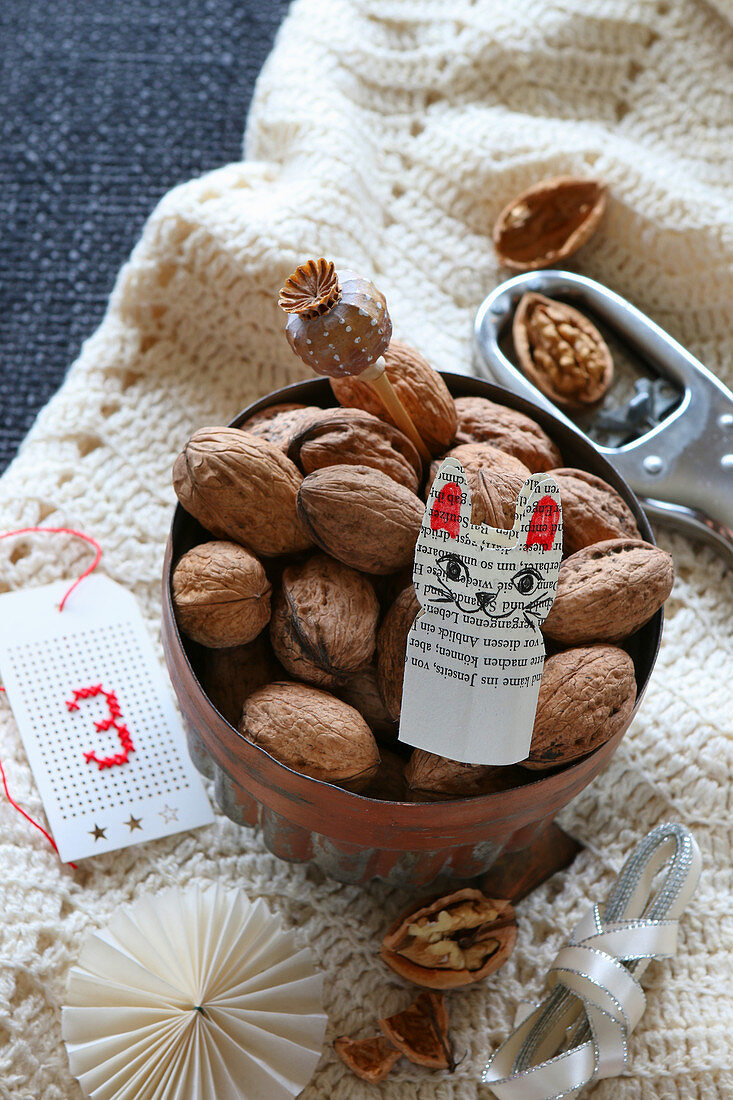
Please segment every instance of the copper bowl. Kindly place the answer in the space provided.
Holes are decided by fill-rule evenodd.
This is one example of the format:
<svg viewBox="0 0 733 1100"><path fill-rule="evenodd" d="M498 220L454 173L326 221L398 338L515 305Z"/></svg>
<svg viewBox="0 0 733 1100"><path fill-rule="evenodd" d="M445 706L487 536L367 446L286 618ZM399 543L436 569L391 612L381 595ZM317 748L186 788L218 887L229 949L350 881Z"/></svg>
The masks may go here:
<svg viewBox="0 0 733 1100"><path fill-rule="evenodd" d="M423 886L442 872L463 879L484 873L499 856L529 848L551 824L555 815L601 771L619 744L625 729L585 758L550 774L528 773L529 782L516 789L473 798L431 803L397 803L374 800L294 772L240 735L210 703L196 675L196 646L179 634L172 609L171 590L172 565L193 545L212 537L178 505L166 549L163 578L163 644L170 676L185 720L191 756L201 772L215 781L215 796L221 810L235 822L252 827L259 825L267 848L284 860L315 863L329 877L356 884L377 877L402 886ZM643 538L653 543L652 531L634 495L618 474L581 436L544 411L504 389L475 378L446 373L446 383L454 396L481 396L522 411L540 423L561 448L565 465L587 469L613 485L632 509ZM232 423L235 428L255 412L275 403L295 402L326 407L336 404L327 380L313 379L274 392L244 410ZM635 665L638 694L632 718L639 706L657 655L662 629L661 610L626 645Z"/></svg>

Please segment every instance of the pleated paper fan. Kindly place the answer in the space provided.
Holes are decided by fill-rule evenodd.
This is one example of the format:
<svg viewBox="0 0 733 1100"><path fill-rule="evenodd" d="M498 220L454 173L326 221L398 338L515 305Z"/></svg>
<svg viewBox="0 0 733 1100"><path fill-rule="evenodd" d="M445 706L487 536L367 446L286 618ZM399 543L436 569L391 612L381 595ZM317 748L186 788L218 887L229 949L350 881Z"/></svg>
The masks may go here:
<svg viewBox="0 0 733 1100"><path fill-rule="evenodd" d="M283 932L280 922L260 899L252 903L243 893L216 886L171 890L143 898L114 916L107 929L90 935L68 980L68 1004L62 1010L62 1030L72 1070L87 1095L96 1100L286 1100L300 1093L311 1077L320 1058L327 1020L322 1008L323 975L316 972L309 949L299 949L292 932Z"/></svg>

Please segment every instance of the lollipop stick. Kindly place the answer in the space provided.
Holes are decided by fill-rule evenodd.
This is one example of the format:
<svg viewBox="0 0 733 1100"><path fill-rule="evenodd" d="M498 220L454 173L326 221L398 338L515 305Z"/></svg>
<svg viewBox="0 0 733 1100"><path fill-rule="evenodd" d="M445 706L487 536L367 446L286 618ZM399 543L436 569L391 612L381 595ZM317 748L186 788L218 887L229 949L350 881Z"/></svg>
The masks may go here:
<svg viewBox="0 0 733 1100"><path fill-rule="evenodd" d="M370 367L359 375L359 380L367 383L375 393L400 430L410 439L417 449L424 464L430 465L432 457L398 395L393 388L385 371L382 356Z"/></svg>

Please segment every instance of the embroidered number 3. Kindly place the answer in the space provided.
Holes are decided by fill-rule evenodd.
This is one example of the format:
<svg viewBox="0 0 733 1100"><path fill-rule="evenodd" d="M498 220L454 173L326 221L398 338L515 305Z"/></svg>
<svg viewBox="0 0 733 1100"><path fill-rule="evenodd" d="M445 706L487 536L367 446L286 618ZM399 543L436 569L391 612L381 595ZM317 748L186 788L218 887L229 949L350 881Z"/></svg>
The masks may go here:
<svg viewBox="0 0 733 1100"><path fill-rule="evenodd" d="M99 733L114 729L118 734L121 746L120 752L107 756L98 757L94 750L85 752L84 756L87 763L96 763L100 770L128 762L129 754L135 751L131 736L127 727L122 721L121 710L116 695L113 691L106 691L100 683L88 687L75 690L72 699L66 701L66 706L70 712L79 710L79 703L84 700L102 695L107 702L109 717L95 723L95 727Z"/></svg>

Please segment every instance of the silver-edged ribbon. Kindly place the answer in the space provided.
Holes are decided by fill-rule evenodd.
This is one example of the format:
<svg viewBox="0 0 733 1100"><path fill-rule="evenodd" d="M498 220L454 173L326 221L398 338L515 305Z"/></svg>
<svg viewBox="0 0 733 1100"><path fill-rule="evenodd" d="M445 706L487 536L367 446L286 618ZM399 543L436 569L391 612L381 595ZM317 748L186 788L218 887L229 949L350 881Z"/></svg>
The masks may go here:
<svg viewBox="0 0 733 1100"><path fill-rule="evenodd" d="M678 920L698 884L701 866L700 850L690 832L681 824L665 824L654 829L638 844L624 866L602 910L595 905L578 923L566 945L560 950L548 974L549 996L523 1019L485 1067L481 1080L490 1086L498 1100L572 1100L592 1081L619 1075L628 1064L628 1038L644 1013L645 997L640 981L650 959L674 956L677 946ZM662 871L664 876L652 891L654 880Z"/></svg>

